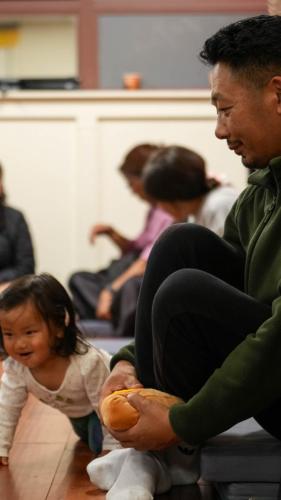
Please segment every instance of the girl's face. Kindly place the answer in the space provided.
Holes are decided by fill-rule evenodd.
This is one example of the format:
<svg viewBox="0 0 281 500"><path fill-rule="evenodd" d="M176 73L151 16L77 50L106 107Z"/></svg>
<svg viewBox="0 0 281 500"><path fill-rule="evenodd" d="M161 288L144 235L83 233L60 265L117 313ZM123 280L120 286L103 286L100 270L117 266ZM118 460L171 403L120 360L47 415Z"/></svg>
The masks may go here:
<svg viewBox="0 0 281 500"><path fill-rule="evenodd" d="M0 324L2 332L4 348L7 354L18 362L31 369L41 368L58 355L54 354L51 348L54 341L54 334L51 333L48 325L43 319L39 312L31 301L29 301L8 311L0 310Z"/></svg>

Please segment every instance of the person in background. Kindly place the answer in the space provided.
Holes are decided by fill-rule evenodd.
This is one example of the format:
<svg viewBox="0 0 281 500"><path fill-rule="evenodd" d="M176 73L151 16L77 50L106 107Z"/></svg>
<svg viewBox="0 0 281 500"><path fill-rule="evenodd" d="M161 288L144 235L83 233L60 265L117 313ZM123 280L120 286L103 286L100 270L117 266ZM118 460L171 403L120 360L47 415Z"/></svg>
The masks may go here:
<svg viewBox="0 0 281 500"><path fill-rule="evenodd" d="M169 213L179 222L187 221L199 224L210 229L220 236L223 234L225 219L238 195L237 191L230 185L224 184L217 179L207 177L204 159L197 153L184 147L178 146L161 147L149 160L143 172L143 182L146 193L152 198L156 200L158 206Z"/></svg>
<svg viewBox="0 0 281 500"><path fill-rule="evenodd" d="M173 222L173 218L160 208L156 207L153 200L145 193L141 176L144 167L151 155L159 148L155 145L143 143L135 147L127 153L119 169L134 194L149 204L149 208L143 229L136 239L131 240L120 234L116 229L109 225L99 224L93 227L90 234L90 240L93 244L99 235L105 235L113 241L121 251L121 257L111 263L109 267L98 272L79 271L70 276L69 285L75 308L80 319L104 319L112 322L116 336L133 336L136 305L142 278L150 251L157 237Z"/></svg>
<svg viewBox="0 0 281 500"><path fill-rule="evenodd" d="M3 180L4 173L2 165L0 163L0 291L4 289L12 280L26 274L33 273L35 268L35 262L33 246L30 232L24 216L19 210L6 205L6 197L4 189Z"/></svg>

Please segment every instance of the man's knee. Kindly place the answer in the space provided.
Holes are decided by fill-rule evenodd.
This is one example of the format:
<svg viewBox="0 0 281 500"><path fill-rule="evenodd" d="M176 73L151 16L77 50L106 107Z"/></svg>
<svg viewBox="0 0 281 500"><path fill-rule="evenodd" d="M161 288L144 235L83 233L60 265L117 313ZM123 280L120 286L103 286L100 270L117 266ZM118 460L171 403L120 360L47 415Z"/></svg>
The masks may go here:
<svg viewBox="0 0 281 500"><path fill-rule="evenodd" d="M210 274L198 269L179 269L167 277L158 290L154 298L152 312L153 316L157 318L164 315L171 316L185 312L195 313L201 310L203 306L208 300L212 287L216 286L217 280Z"/></svg>
<svg viewBox="0 0 281 500"><path fill-rule="evenodd" d="M221 241L221 239L214 233L208 229L197 224L185 223L181 223L179 224L174 224L169 227L163 232L154 245L151 254L155 256L160 253L162 254L174 249L178 251L185 251L190 248L206 248L214 239Z"/></svg>

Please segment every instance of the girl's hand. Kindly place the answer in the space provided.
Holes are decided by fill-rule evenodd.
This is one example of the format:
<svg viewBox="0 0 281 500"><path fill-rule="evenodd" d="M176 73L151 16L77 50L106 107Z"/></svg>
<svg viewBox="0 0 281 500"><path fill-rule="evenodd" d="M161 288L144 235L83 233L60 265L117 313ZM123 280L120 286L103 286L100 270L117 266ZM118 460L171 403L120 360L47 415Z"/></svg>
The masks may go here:
<svg viewBox="0 0 281 500"><path fill-rule="evenodd" d="M9 462L9 461L8 457L0 457L0 465L2 465L7 466Z"/></svg>

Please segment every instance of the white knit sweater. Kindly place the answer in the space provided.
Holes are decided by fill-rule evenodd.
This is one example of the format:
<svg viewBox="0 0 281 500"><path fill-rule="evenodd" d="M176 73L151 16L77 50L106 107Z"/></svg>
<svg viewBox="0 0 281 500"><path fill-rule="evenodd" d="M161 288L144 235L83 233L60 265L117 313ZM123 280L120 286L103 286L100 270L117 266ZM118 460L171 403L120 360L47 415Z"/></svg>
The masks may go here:
<svg viewBox="0 0 281 500"><path fill-rule="evenodd" d="M29 393L31 393L42 402L57 409L69 417L77 417L89 415L93 410L97 412L100 392L102 386L109 373L109 367L110 355L104 351L91 346L86 354L75 354L70 357L70 364L67 369L64 379L57 390L51 390L43 386L35 380L29 369L11 358L7 358L3 364L4 371L2 376L0 388L0 457L8 456L21 412L26 402ZM113 449L121 446L103 427L104 438L103 449Z"/></svg>

